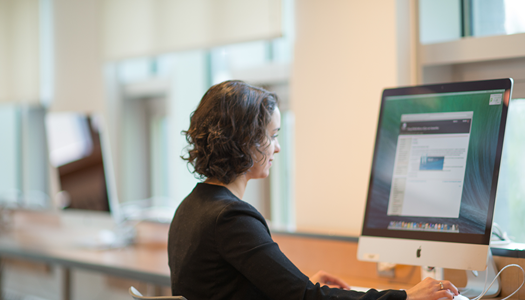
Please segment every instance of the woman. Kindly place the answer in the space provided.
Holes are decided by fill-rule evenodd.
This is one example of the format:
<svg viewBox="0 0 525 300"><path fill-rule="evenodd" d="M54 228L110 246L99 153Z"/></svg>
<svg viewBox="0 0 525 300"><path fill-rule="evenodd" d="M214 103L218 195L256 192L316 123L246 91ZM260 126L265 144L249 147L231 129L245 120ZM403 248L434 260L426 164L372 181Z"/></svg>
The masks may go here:
<svg viewBox="0 0 525 300"><path fill-rule="evenodd" d="M197 185L179 206L170 227L168 249L173 295L182 295L190 300L209 299L356 299L434 300L441 298L451 299L458 294L457 289L448 281L438 282L432 279L426 279L406 292L396 290L359 292L348 290L349 286L343 281L322 271L309 278L298 270L287 258L272 239L267 224L259 212L249 204L242 200L248 180L267 177L275 154L281 150L277 137L280 127L280 115L275 94L239 81L227 81L211 87L204 96L191 118L190 128L184 132L189 145L188 156L184 158L193 166L195 173L205 180Z"/></svg>

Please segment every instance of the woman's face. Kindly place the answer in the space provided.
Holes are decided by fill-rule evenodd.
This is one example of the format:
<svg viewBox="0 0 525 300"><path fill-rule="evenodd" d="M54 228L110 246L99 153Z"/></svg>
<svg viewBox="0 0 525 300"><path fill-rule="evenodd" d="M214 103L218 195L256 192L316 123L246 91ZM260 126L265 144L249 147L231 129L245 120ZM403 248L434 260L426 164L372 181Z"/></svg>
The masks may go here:
<svg viewBox="0 0 525 300"><path fill-rule="evenodd" d="M272 118L270 122L267 127L267 133L270 138L269 145L263 149L259 149L265 154L265 158L261 153L257 152L254 158L254 166L246 173L248 178L249 179L264 178L268 177L270 168L274 157L274 154L280 152L280 146L277 137L281 126L280 121L281 117L280 113L279 108L276 107L272 115Z"/></svg>

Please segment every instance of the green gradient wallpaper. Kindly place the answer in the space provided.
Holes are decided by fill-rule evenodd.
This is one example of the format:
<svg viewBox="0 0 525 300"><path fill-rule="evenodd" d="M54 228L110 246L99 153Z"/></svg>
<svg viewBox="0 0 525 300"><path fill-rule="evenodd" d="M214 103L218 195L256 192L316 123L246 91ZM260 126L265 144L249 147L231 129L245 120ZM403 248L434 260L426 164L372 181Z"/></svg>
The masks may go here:
<svg viewBox="0 0 525 300"><path fill-rule="evenodd" d="M503 94L503 90L478 93L458 93L410 96L404 97L392 97L384 101L380 123L374 167L372 171L374 176L371 182L369 204L367 214L367 227L376 228L387 228L390 221L420 222L422 218L402 216L387 216L387 212L393 174L398 136L400 132L401 116L405 114L455 112L473 112L465 175L462 195L459 219L454 219L455 224L460 224L460 233L484 234L490 202L489 195L491 190L503 104L490 105L491 94ZM446 224L451 220L446 218L431 218L425 217L423 221Z"/></svg>

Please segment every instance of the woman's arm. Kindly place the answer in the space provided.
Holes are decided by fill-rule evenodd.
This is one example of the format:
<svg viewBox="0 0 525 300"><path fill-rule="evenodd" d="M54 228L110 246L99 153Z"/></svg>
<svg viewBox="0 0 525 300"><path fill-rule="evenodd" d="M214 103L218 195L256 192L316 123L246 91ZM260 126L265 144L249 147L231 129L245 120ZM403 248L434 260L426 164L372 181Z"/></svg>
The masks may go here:
<svg viewBox="0 0 525 300"><path fill-rule="evenodd" d="M314 275L309 278L311 282L315 283L319 283L321 285L326 285L332 288L337 288L346 290L350 290L350 286L345 282L341 279L324 271L321 270Z"/></svg>
<svg viewBox="0 0 525 300"><path fill-rule="evenodd" d="M393 290L381 291L371 290L365 293L334 288L325 285L328 281L342 287L348 286L347 284L326 273L321 273L312 278L316 284L312 283L309 278L300 271L281 251L271 237L263 217L249 204L239 201L228 205L217 218L215 237L217 241L219 253L254 286L272 299L304 299L308 300L323 299L375 300L379 299L390 300L406 300L407 296L406 292Z"/></svg>

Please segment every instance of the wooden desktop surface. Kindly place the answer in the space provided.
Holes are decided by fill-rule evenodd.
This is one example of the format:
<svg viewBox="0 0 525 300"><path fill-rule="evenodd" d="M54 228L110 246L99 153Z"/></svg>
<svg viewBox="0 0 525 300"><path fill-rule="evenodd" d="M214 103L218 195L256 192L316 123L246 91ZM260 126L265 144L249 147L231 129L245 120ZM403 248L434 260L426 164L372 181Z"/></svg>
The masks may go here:
<svg viewBox="0 0 525 300"><path fill-rule="evenodd" d="M162 224L143 222L137 225L137 238L135 244L123 248L100 250L86 248L80 245L83 238L92 238L85 234L97 232L93 230L79 230L79 226L69 227L64 225L56 213L20 211L14 214L10 229L0 234L0 256L48 263L72 269L76 268L94 271L162 286L170 286L170 277L167 254L167 246L168 224ZM273 237L282 250L299 269L309 276L320 270L324 270L340 277L348 282L351 286L372 287L380 289L395 288L408 288L418 282L419 277L418 268L405 266L396 267L396 279L378 277L375 263L356 261L356 242L328 240L274 233Z"/></svg>
<svg viewBox="0 0 525 300"><path fill-rule="evenodd" d="M87 230L80 232L77 227L69 228L60 223L60 219L56 214L50 213L26 212L17 212L13 216L12 226L0 234L0 256L36 261L59 265L68 268L77 268L95 271L163 286L170 286L166 239L168 227L164 224L142 223L137 226L137 242L133 245L121 248L101 250L87 247L82 244L82 239L91 238L96 235L97 230Z"/></svg>
<svg viewBox="0 0 525 300"><path fill-rule="evenodd" d="M101 250L90 249L80 246L79 242L84 238L87 231L79 231L78 227L64 226L56 213L21 211L12 215L11 228L0 232L0 256L47 263L70 269L83 269L140 281L160 286L170 286L170 277L167 254L167 246L168 224L162 224L143 222L137 225L137 239L135 244L124 248ZM365 287L381 289L407 289L420 282L420 267L396 265L394 278L382 277L378 275L376 263L358 261L356 257L357 246L356 242L325 238L315 238L299 235L272 233L273 237L283 252L301 271L310 276L320 269L339 276L353 287ZM522 277L516 269L502 273L503 288L501 297L508 295L519 286ZM495 256L495 261L499 269L510 263L517 263L525 267L525 258L501 257ZM462 280L449 270L445 270L445 278L457 283ZM521 290L513 299L525 299L525 290Z"/></svg>
<svg viewBox="0 0 525 300"><path fill-rule="evenodd" d="M357 242L326 238L314 238L302 235L284 234L277 234L273 233L273 238L278 244L280 248L295 265L304 273L308 276L311 276L320 270L336 275L347 282L352 287L360 287L382 289L407 289L417 284L420 280L420 267L401 265L397 265L394 270L395 274L395 278L378 276L377 263L365 262L357 260Z"/></svg>

